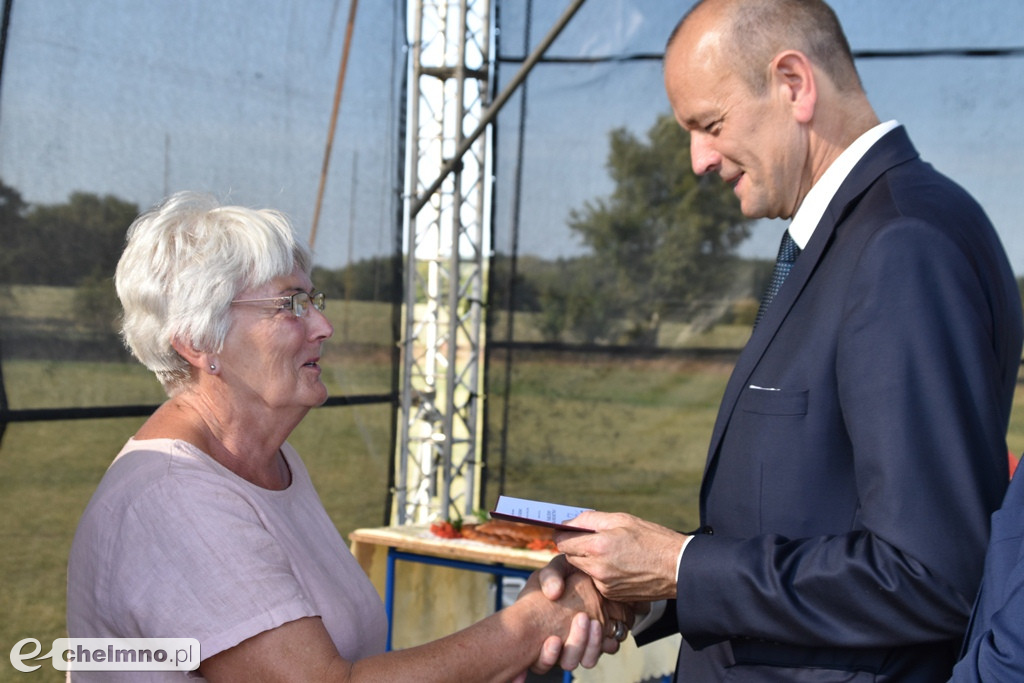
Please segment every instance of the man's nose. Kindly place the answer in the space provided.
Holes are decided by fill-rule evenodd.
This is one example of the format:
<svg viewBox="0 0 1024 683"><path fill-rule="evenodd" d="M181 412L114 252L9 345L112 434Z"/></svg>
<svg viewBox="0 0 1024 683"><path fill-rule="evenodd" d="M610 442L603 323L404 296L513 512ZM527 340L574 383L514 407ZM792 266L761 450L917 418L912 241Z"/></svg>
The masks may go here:
<svg viewBox="0 0 1024 683"><path fill-rule="evenodd" d="M721 160L721 156L713 147L707 134L699 132L692 132L690 143L691 162L694 173L700 176L716 170L720 167Z"/></svg>

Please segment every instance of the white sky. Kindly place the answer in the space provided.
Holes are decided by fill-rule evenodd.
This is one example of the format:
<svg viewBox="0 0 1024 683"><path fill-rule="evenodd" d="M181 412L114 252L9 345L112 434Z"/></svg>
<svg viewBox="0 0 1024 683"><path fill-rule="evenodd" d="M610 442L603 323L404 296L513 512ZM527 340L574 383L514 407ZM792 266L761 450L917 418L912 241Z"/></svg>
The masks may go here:
<svg viewBox="0 0 1024 683"><path fill-rule="evenodd" d="M238 203L279 207L304 231L311 224L348 9L348 1L283 3L270 0L15 0L0 92L0 177L34 203L61 202L74 190L116 195L146 208L174 189L204 189ZM967 187L990 212L1017 272L1024 273L1024 131L1019 123L1024 102L1024 56L1007 58L863 59L858 65L879 115L904 122L923 157ZM519 251L553 257L579 251L564 224L570 210L611 190L604 167L609 129L624 125L641 136L667 107L656 61L581 67L538 66L528 84ZM386 252L393 246L394 205L402 178L396 168L402 77L394 29L406 6L403 0L361 2L316 249L328 266ZM1024 3L1017 0L834 0L854 51L1024 47ZM685 4L657 0L589 0L549 53L569 57L658 52ZM496 249L508 251L519 99L514 97L499 119L496 177ZM502 55L523 55L522 0L496 0L502 23ZM569 0L535 0L530 43L537 43ZM772 258L780 227L760 225L742 253ZM517 66L501 67L498 78L507 81Z"/></svg>

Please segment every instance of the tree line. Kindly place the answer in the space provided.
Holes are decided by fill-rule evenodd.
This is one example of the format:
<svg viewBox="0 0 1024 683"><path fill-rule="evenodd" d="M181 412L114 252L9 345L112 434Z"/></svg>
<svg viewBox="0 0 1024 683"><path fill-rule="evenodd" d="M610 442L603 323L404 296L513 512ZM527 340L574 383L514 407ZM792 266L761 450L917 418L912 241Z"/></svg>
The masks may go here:
<svg viewBox="0 0 1024 683"><path fill-rule="evenodd" d="M606 166L616 186L612 194L587 202L566 217L569 227L590 250L585 256L549 261L529 256L496 255L489 274L490 309L535 313L535 325L546 339L561 339L568 335L580 340L652 344L663 321L715 310L715 305L736 297L736 281L749 279L750 268L734 256L735 248L749 233L729 188L720 182L697 178L690 168L688 137L670 116L661 116L642 139L623 129L611 130ZM63 204L29 205L14 188L0 183L0 284L52 285L78 288L76 308L98 323L117 316L110 283L128 226L140 211L138 206L115 197L76 192ZM393 255L362 260L337 269L316 268L315 282L334 299L394 302L402 300L401 265Z"/></svg>
<svg viewBox="0 0 1024 683"><path fill-rule="evenodd" d="M126 229L139 213L138 206L109 195L101 197L94 194L79 192L73 193L66 203L47 205L28 205L17 190L0 181L0 275L0 283L9 284L79 286L88 281L111 276L124 244Z"/></svg>
<svg viewBox="0 0 1024 683"><path fill-rule="evenodd" d="M740 260L735 249L749 234L749 223L742 215L730 188L715 177L697 177L691 169L688 134L669 115L662 115L642 138L621 127L610 132L606 166L615 187L609 195L589 200L567 215L567 225L588 249L581 257L547 260L528 255L495 254L488 273L488 312L532 313L532 326L547 340L656 345L660 326L667 321L683 321L700 328L719 321L752 322L757 300L771 274L771 260ZM0 182L0 284L50 285L76 288L76 311L81 323L112 327L118 308L111 281L128 226L139 213L139 206L113 196L76 192L64 203L37 206L24 201L18 190ZM397 254L359 260L340 268L316 267L313 281L334 300L402 302L404 289L403 264Z"/></svg>
<svg viewBox="0 0 1024 683"><path fill-rule="evenodd" d="M547 340L597 342L648 346L656 344L662 323L676 319L704 328L731 315L750 323L757 305L737 308L734 303L754 301L770 275L771 262L739 260L735 248L749 236L749 223L742 215L729 187L716 178L698 178L691 169L688 135L669 114L658 117L642 139L623 127L610 131L606 167L615 186L611 194L588 201L567 216L567 224L588 249L587 254L549 261L534 256L497 254L491 259L488 281L488 313L504 311L533 313L532 325ZM331 295L399 301L402 297L398 270L390 259L370 259L336 273L318 272L316 280Z"/></svg>

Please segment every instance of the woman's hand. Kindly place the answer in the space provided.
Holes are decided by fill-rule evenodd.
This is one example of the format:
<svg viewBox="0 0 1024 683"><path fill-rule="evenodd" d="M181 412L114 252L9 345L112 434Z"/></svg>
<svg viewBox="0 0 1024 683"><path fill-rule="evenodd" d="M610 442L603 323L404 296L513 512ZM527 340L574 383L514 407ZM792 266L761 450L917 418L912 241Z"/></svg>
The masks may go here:
<svg viewBox="0 0 1024 683"><path fill-rule="evenodd" d="M602 628L600 621L590 619L585 612L576 613L572 621L569 636L563 641L559 635L550 636L543 645L539 657L529 670L539 675L545 674L557 665L564 670L573 670L580 665L588 669L595 666L601 654ZM512 683L524 683L527 675L526 670L514 679Z"/></svg>
<svg viewBox="0 0 1024 683"><path fill-rule="evenodd" d="M570 566L563 556L558 556L546 567L532 575L519 598L539 594L565 608L577 611L572 620L568 636L563 638L555 634L546 640L538 658L531 668L534 673L544 674L557 664L564 670L572 670L579 666L590 668L596 665L602 653L612 654L617 652L635 618L632 606L608 601L602 597L588 576ZM525 671L516 681L521 682L525 677ZM557 582L557 590L552 589Z"/></svg>

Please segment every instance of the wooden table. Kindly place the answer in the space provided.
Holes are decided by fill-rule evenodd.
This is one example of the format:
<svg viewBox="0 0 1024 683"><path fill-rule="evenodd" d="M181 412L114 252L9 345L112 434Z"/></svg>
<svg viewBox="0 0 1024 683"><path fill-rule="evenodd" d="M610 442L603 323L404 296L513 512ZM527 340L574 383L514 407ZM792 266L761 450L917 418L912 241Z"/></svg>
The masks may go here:
<svg viewBox="0 0 1024 683"><path fill-rule="evenodd" d="M384 579L383 594L389 623L387 645L391 650L395 604L395 562L403 561L492 574L498 584L493 608L499 608L502 601L501 578L511 576L528 576L532 571L544 566L555 556L554 552L501 547L467 539L443 539L432 534L427 526L412 525L408 526L358 529L350 533L351 551L380 591L380 578ZM679 638L675 636L639 649L629 638L618 655L603 657L597 668L590 670L577 669L576 679L580 681L638 681L659 678L666 681L671 680ZM382 578L374 555L387 550L386 573ZM434 632L425 634L417 642L433 639L443 634ZM447 587L431 584L430 592L443 592ZM573 672L564 672L563 681L573 681Z"/></svg>
<svg viewBox="0 0 1024 683"><path fill-rule="evenodd" d="M502 579L506 577L526 578L532 571L546 565L556 554L551 551L539 551L505 547L467 539L446 539L433 535L426 526L411 525L400 527L390 527L354 530L350 535L352 553L366 572L370 574L375 549L380 546L387 548L387 563L384 599L389 625L388 630L387 649L392 650L395 583L395 562L401 560L489 574L496 580L495 611L503 606Z"/></svg>
<svg viewBox="0 0 1024 683"><path fill-rule="evenodd" d="M551 551L538 551L503 547L466 539L443 539L432 534L427 526L417 525L408 526L358 529L350 533L351 551L366 571L375 545L422 555L484 564L503 565L533 570L545 566L556 554Z"/></svg>

